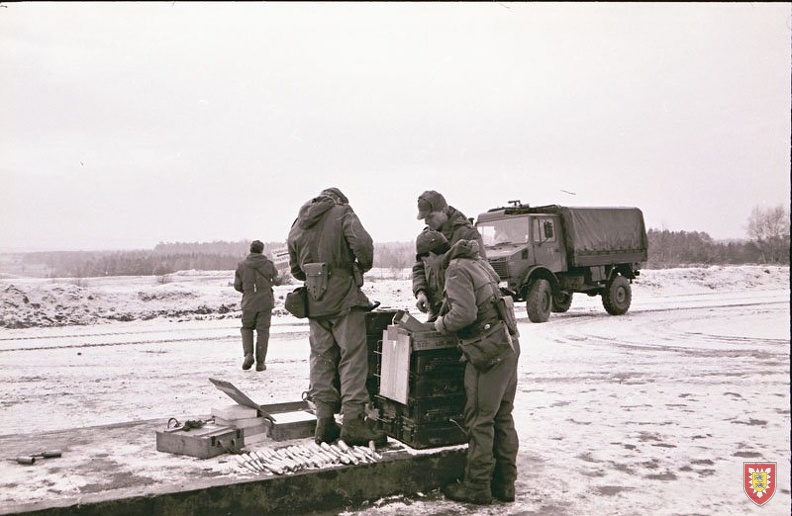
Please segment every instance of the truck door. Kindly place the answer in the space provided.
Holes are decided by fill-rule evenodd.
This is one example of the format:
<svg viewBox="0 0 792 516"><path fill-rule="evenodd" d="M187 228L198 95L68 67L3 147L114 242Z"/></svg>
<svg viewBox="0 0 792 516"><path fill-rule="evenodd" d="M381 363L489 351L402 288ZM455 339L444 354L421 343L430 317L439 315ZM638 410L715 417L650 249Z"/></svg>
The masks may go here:
<svg viewBox="0 0 792 516"><path fill-rule="evenodd" d="M533 219L531 235L531 240L536 263L543 265L553 272L558 272L566 270L566 258L561 246L561 240L559 218L557 215L535 215Z"/></svg>

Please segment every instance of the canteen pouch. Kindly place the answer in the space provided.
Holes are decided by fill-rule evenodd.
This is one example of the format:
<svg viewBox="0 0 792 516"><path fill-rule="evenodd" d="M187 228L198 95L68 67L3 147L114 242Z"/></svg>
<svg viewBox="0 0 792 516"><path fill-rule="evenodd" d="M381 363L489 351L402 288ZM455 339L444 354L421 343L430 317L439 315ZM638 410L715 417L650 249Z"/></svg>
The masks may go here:
<svg viewBox="0 0 792 516"><path fill-rule="evenodd" d="M306 318L308 315L308 307L307 290L305 286L301 286L286 295L284 302L284 308L293 315L298 318Z"/></svg>
<svg viewBox="0 0 792 516"><path fill-rule="evenodd" d="M313 300L318 301L322 298L327 289L329 272L329 268L327 263L321 262L305 264L301 267L306 275L305 285L309 294Z"/></svg>
<svg viewBox="0 0 792 516"><path fill-rule="evenodd" d="M467 359L474 367L480 371L485 371L502 360L503 356L510 350L514 349L508 329L506 325L503 321L499 321L475 337L467 339L460 339L459 346L461 350Z"/></svg>
<svg viewBox="0 0 792 516"><path fill-rule="evenodd" d="M500 318L507 326L510 336L519 336L516 318L514 312L514 306L513 297L506 295L504 295L493 301L497 312Z"/></svg>

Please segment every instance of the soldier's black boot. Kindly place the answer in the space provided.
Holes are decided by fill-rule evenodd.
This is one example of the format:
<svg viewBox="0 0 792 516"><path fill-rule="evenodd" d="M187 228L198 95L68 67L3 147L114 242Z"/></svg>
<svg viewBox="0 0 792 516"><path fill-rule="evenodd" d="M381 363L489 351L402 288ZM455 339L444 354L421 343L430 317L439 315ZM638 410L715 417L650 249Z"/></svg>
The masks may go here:
<svg viewBox="0 0 792 516"><path fill-rule="evenodd" d="M443 488L443 493L448 499L460 502L482 505L488 505L492 503L493 498L492 493L488 484L479 485L466 482L456 483L448 485Z"/></svg>
<svg viewBox="0 0 792 516"><path fill-rule="evenodd" d="M243 346L244 360L242 366L242 370L249 370L255 361L254 354L254 337L253 330L242 328L241 333Z"/></svg>
<svg viewBox="0 0 792 516"><path fill-rule="evenodd" d="M256 371L263 371L267 369L266 364L266 359L268 348L268 340L269 336L267 331L266 335L259 331L257 334L257 339L255 351Z"/></svg>
<svg viewBox="0 0 792 516"><path fill-rule="evenodd" d="M348 420L345 417L341 431L341 439L351 446L368 446L369 441L374 441L376 445L382 446L387 441L387 437L384 431L369 427L362 417L356 417Z"/></svg>
<svg viewBox="0 0 792 516"><path fill-rule="evenodd" d="M510 503L515 501L515 487L513 482L509 483L493 482L491 488L493 497L502 502Z"/></svg>
<svg viewBox="0 0 792 516"><path fill-rule="evenodd" d="M249 370L253 364L255 360L253 354L246 354L242 366L243 371L244 370Z"/></svg>
<svg viewBox="0 0 792 516"><path fill-rule="evenodd" d="M323 442L331 443L338 439L341 432L341 430L334 417L328 417L326 418L318 418L315 433L315 443L320 444Z"/></svg>

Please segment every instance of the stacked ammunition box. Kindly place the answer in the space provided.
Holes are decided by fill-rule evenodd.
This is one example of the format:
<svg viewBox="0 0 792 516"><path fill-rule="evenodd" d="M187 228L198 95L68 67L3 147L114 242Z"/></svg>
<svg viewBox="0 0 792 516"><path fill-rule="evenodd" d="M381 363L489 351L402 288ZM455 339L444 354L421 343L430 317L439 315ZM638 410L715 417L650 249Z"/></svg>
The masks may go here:
<svg viewBox="0 0 792 516"><path fill-rule="evenodd" d="M415 449L432 448L467 443L467 438L463 429L464 393L464 363L460 362L461 354L457 347L456 336L442 334L426 328L408 330L393 323L385 329L378 344L377 374L379 381L379 393L374 397L381 425L387 435ZM387 356L389 349L399 348L390 360Z"/></svg>

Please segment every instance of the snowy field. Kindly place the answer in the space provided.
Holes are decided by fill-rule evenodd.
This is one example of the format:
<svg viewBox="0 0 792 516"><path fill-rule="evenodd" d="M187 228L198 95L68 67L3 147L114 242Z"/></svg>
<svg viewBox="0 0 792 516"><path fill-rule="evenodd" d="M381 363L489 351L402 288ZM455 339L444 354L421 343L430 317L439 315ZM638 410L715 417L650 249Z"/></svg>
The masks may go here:
<svg viewBox="0 0 792 516"><path fill-rule="evenodd" d="M523 304L518 305L522 350L515 416L521 440L517 503L478 507L447 502L439 492L373 501L369 507L345 512L370 515L498 514L595 515L606 514L741 514L788 515L790 506L790 288L788 267L744 266L644 271L633 287L633 304L627 315L615 317L606 314L599 299L576 294L569 313L552 315L548 323L530 324ZM283 295L295 286L277 287L267 372L243 371L239 325L239 294L232 289L233 271L207 272L186 271L164 278L92 278L77 280L0 278L0 436L22 432L55 430L173 416L180 419L209 412L212 406L230 401L207 380L211 377L226 379L261 404L295 400L308 385L308 325L282 311ZM367 274L366 293L385 307L415 310L407 271L382 271ZM778 462L778 484L774 498L759 508L742 491L743 462ZM21 493L9 480L9 465L0 466L0 504L46 498L47 490Z"/></svg>

